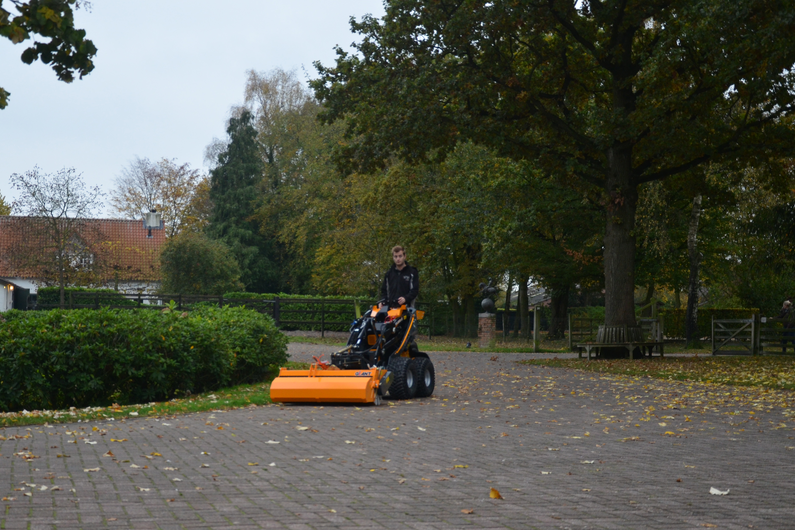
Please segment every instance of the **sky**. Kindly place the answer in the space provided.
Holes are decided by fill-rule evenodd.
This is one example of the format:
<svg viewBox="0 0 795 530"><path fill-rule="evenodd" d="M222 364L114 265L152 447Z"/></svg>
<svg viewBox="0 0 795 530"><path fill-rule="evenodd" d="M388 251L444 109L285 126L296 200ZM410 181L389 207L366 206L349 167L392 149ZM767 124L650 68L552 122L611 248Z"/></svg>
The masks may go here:
<svg viewBox="0 0 795 530"><path fill-rule="evenodd" d="M85 30L98 49L93 72L69 85L58 80L52 68L39 61L29 66L19 60L26 43L15 45L5 38L0 39L0 85L11 93L8 107L0 112L0 192L7 200L16 197L9 183L9 176L38 167L48 174L69 166L75 168L89 185L99 185L106 195L112 191L114 178L136 157L153 159L170 158L206 171L204 149L215 138L224 138L230 107L242 103L246 71L295 70L301 79L315 78L314 60L329 65L334 64L336 44L349 50L358 37L350 32L349 18L371 14L379 18L384 12L382 0L223 0L92 0L91 12L80 9L75 14L75 26ZM104 216L112 213L106 206Z"/></svg>

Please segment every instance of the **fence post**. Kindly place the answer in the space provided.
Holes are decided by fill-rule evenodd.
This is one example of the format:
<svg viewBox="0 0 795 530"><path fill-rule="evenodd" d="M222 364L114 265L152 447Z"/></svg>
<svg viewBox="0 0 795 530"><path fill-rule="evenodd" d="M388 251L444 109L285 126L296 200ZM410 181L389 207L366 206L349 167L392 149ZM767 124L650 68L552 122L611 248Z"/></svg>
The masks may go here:
<svg viewBox="0 0 795 530"><path fill-rule="evenodd" d="M538 336L540 324L540 316L538 310L538 306L535 306L533 310L533 353L538 352Z"/></svg>
<svg viewBox="0 0 795 530"><path fill-rule="evenodd" d="M712 352L711 352L714 356L715 352L715 333L714 314L712 314L711 317L711 348Z"/></svg>
<svg viewBox="0 0 795 530"><path fill-rule="evenodd" d="M572 323L572 314L570 311L568 314L568 349L569 351L573 351Z"/></svg>
<svg viewBox="0 0 795 530"><path fill-rule="evenodd" d="M321 338L324 338L325 326L325 299L321 300Z"/></svg>
<svg viewBox="0 0 795 530"><path fill-rule="evenodd" d="M275 298L274 296L273 317L274 321L277 327L281 326L280 325L280 303L279 298L277 295Z"/></svg>
<svg viewBox="0 0 795 530"><path fill-rule="evenodd" d="M757 320L757 314L752 314L751 321L752 319L751 326L751 344L752 356L757 355L757 348L756 333L758 326L756 326Z"/></svg>

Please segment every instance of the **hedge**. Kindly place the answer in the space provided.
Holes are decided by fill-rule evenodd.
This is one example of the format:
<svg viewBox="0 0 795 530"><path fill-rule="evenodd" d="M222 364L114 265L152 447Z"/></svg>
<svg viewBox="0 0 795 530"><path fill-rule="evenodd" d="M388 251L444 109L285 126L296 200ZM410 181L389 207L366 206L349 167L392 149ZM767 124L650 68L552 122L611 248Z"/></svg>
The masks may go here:
<svg viewBox="0 0 795 530"><path fill-rule="evenodd" d="M364 311L372 301L365 297L303 295L264 293L232 292L224 294L224 298L233 299L258 300L274 300L277 296L280 300L281 321L297 321L301 320L312 321L321 321L321 309L324 309L324 331L349 331L351 324L355 319L354 303L358 304L360 311ZM281 324L280 328L286 330L305 330L320 331L320 324ZM351 304L347 305L338 304L322 306L323 300L350 300ZM290 300L303 300L299 303Z"/></svg>
<svg viewBox="0 0 795 530"><path fill-rule="evenodd" d="M45 409L139 403L170 399L175 396L212 390L220 387L263 379L269 370L287 361L287 338L278 331L269 317L243 308L208 308L182 313L168 308L161 311L132 311L121 309L91 309L32 312L11 311L0 319L0 410Z"/></svg>
<svg viewBox="0 0 795 530"><path fill-rule="evenodd" d="M712 318L719 319L746 319L751 318L753 314L758 314L760 309L754 308L730 308L726 309L710 308L699 308L697 313L698 333L700 338L707 337L711 337L711 332ZM685 329L685 321L686 309L683 308L679 309L664 309L660 313L664 318L664 332L667 337L676 337L683 338L686 336Z"/></svg>
<svg viewBox="0 0 795 530"><path fill-rule="evenodd" d="M100 307L115 306L137 306L137 301L125 297L120 293L112 289L95 289L79 287L65 287L65 303L68 308L71 293L75 305L84 305L95 304L98 300ZM46 310L47 306L56 307L60 307L60 291L59 287L44 287L37 290L37 306Z"/></svg>

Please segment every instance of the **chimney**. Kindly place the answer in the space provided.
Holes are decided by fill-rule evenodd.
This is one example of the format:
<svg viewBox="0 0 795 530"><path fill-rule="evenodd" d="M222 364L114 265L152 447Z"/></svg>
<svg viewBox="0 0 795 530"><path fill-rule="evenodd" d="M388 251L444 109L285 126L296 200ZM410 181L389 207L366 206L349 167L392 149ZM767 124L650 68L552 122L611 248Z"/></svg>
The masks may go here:
<svg viewBox="0 0 795 530"><path fill-rule="evenodd" d="M143 217L143 223L144 229L148 230L147 238L153 238L152 231L154 229L158 230L163 228L162 221L160 213L153 209L148 212L142 213Z"/></svg>

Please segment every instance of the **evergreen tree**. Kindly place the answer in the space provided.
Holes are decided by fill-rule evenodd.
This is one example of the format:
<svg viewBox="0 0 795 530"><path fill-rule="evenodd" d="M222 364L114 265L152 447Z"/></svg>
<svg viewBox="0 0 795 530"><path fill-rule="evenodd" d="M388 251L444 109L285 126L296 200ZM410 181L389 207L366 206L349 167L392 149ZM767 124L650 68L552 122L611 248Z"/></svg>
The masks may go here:
<svg viewBox="0 0 795 530"><path fill-rule="evenodd" d="M231 118L227 130L229 141L225 150L218 155L218 164L211 172L210 197L213 203L213 209L206 232L210 238L221 240L229 246L241 269L241 280L249 292L275 292L278 288L278 272L272 258L273 252L272 243L260 234L257 223L253 217L256 208L257 190L264 170L257 140L257 132L253 126L251 113L245 109L238 117Z"/></svg>

